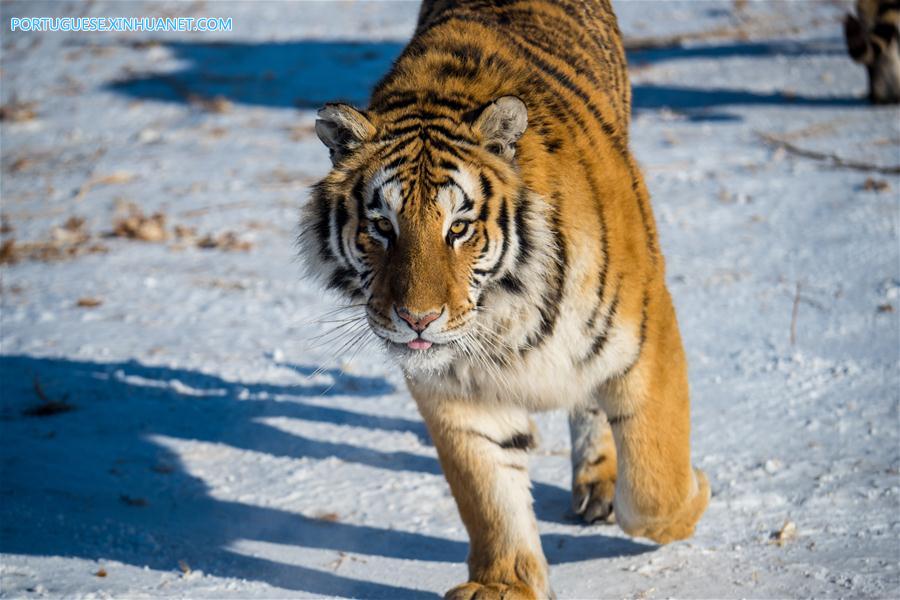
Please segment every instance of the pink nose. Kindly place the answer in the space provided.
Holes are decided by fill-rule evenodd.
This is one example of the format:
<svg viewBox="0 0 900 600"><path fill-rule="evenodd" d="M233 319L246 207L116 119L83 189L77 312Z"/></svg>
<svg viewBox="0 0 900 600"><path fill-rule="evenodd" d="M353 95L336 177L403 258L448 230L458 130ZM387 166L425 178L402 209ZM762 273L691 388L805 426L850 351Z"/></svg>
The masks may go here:
<svg viewBox="0 0 900 600"><path fill-rule="evenodd" d="M417 332L421 332L427 328L429 324L438 319L441 313L436 312L432 312L422 315L412 313L405 308L398 308L395 309L399 317L409 324L412 329Z"/></svg>

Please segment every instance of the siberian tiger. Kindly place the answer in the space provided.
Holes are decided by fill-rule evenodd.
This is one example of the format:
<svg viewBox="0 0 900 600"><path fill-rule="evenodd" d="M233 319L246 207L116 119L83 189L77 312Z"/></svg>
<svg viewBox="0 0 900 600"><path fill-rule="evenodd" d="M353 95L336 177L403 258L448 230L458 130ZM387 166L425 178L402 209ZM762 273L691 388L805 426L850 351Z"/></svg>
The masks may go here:
<svg viewBox="0 0 900 600"><path fill-rule="evenodd" d="M867 66L869 89L868 97L871 102L880 104L900 102L900 0L857 0L856 7L857 16L847 15L844 22L845 36L848 52L853 60Z"/></svg>
<svg viewBox="0 0 900 600"><path fill-rule="evenodd" d="M690 536L710 497L707 477L691 465L688 381L685 360L647 190L629 148L630 91L619 27L608 0L425 1L413 39L375 90L365 112L337 102L320 109L315 131L330 151L334 168L314 188L302 217L300 245L310 272L364 308L368 324L400 365L428 429L470 538L469 581L449 590L447 598L546 598L552 595L531 498L526 456L535 439L529 411L567 409L572 437L573 506L589 522L614 518L627 533L664 543Z"/></svg>

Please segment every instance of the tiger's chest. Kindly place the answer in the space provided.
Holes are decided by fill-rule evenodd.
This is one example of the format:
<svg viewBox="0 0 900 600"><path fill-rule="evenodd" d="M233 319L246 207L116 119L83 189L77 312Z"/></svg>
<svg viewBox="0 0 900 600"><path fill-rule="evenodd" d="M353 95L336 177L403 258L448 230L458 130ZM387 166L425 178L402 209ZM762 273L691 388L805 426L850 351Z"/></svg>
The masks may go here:
<svg viewBox="0 0 900 600"><path fill-rule="evenodd" d="M605 334L604 348L598 355L591 355L596 338L585 331L585 313L579 298L563 298L554 328L546 338L527 343L538 324L540 312L536 306L530 311L522 311L520 307L496 305L491 309L501 315L505 309L511 312L500 335L494 337L490 347L481 346L479 354L467 353L457 358L446 372L432 380L432 384L445 394L464 397L479 402L522 407L532 411L567 409L590 402L596 395L596 389L607 380L625 371L634 361L640 350L638 328L627 319L611 322ZM529 318L529 312L533 312L536 318Z"/></svg>

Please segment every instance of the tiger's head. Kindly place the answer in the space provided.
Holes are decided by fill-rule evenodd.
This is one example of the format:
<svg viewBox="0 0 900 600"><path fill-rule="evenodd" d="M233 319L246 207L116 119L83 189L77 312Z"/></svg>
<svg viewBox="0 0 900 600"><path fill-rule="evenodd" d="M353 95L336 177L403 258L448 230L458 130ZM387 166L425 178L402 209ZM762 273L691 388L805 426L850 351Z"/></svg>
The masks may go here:
<svg viewBox="0 0 900 600"><path fill-rule="evenodd" d="M515 160L516 144L527 127L527 109L520 99L507 95L466 116L430 108L405 110L401 116L362 112L344 104L328 104L317 113L316 134L329 149L334 167L315 187L301 219L300 246L309 271L350 299L364 305L369 326L408 372L442 370L465 348L479 325L480 302L485 291L505 278L527 243L522 217L516 215L523 186Z"/></svg>

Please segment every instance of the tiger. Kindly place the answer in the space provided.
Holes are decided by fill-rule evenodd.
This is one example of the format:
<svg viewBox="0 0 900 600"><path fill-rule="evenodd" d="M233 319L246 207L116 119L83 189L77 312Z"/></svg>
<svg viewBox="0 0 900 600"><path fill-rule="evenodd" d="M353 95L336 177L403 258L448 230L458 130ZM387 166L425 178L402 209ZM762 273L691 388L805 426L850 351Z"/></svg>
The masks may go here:
<svg viewBox="0 0 900 600"><path fill-rule="evenodd" d="M848 54L853 60L866 66L868 77L868 99L875 104L900 103L900 0L856 0L856 15L847 14L844 21L844 31Z"/></svg>
<svg viewBox="0 0 900 600"><path fill-rule="evenodd" d="M629 146L631 95L622 38L609 0L424 0L412 39L374 89L366 110L336 101L318 110L315 131L330 153L332 170L312 188L300 220L299 249L310 275L363 311L366 324L398 366L424 420L469 539L468 580L445 593L452 600L479 598L533 599L554 597L533 506L527 456L538 440L532 413L557 409L567 410L572 442L572 505L587 523L614 521L627 533L663 544L691 536L710 499L709 479L691 463L687 366L647 188Z"/></svg>

